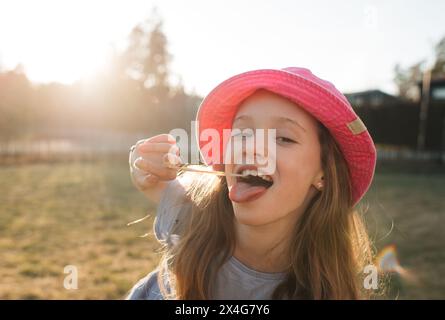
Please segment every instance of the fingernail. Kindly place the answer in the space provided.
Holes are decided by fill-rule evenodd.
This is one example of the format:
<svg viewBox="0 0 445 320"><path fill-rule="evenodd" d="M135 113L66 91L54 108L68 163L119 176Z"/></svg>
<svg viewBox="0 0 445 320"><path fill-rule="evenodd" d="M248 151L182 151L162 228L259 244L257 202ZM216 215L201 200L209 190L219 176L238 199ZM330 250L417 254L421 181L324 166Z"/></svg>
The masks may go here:
<svg viewBox="0 0 445 320"><path fill-rule="evenodd" d="M180 150L178 146L176 145L172 145L169 150L169 153L178 155L179 157L180 153Z"/></svg>
<svg viewBox="0 0 445 320"><path fill-rule="evenodd" d="M134 161L133 166L139 168L139 166L138 166L140 162L142 159L143 158L139 157Z"/></svg>
<svg viewBox="0 0 445 320"><path fill-rule="evenodd" d="M170 153L167 153L164 157L164 163L169 166L176 166L182 163L182 161L179 157L174 154Z"/></svg>
<svg viewBox="0 0 445 320"><path fill-rule="evenodd" d="M169 134L167 137L169 142L176 142L176 138L173 136Z"/></svg>

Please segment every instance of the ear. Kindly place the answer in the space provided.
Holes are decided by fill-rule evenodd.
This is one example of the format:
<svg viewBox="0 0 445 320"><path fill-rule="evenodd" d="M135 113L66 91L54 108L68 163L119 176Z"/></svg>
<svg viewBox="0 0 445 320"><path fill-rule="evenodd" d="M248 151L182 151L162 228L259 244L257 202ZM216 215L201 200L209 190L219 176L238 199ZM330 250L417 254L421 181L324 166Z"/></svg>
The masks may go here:
<svg viewBox="0 0 445 320"><path fill-rule="evenodd" d="M316 189L320 191L324 188L325 181L324 180L324 174L321 170L321 172L317 174L314 180L313 184Z"/></svg>

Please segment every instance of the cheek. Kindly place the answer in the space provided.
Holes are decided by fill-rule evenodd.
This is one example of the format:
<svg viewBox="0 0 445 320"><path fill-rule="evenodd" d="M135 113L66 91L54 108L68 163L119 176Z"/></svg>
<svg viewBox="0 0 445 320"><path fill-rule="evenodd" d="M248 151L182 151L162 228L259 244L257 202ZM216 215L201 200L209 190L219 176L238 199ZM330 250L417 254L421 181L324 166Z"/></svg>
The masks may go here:
<svg viewBox="0 0 445 320"><path fill-rule="evenodd" d="M281 159L293 159L290 161L281 161L277 163L279 178L279 193L286 197L289 197L289 201L298 206L303 202L312 184L312 181L319 164L316 157L313 156L308 153L300 154L296 154L294 153L286 158L282 157Z"/></svg>
<svg viewBox="0 0 445 320"><path fill-rule="evenodd" d="M277 197L279 198L279 202L289 211L294 210L301 205L307 193L309 186L308 178L306 174L305 175L305 170L301 168L299 169L292 166L286 165L286 167L279 169L279 182L277 185Z"/></svg>

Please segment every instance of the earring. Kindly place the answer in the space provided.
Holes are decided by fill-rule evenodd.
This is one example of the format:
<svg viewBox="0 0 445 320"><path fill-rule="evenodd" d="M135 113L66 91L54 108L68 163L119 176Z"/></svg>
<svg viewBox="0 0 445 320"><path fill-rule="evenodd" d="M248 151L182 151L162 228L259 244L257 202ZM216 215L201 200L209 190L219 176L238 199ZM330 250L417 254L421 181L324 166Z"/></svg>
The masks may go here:
<svg viewBox="0 0 445 320"><path fill-rule="evenodd" d="M323 187L323 183L322 182L318 182L317 185L317 187L320 191Z"/></svg>

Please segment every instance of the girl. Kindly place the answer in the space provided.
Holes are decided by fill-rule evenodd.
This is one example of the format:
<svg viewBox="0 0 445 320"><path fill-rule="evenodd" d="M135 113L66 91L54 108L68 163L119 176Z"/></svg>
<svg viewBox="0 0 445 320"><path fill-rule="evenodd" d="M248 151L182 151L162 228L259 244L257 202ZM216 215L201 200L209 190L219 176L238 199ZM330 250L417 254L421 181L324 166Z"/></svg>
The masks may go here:
<svg viewBox="0 0 445 320"><path fill-rule="evenodd" d="M366 232L355 206L367 191L373 179L376 160L376 151L371 136L346 99L332 84L315 76L307 69L291 67L279 70L271 69L254 70L234 76L220 84L202 101L197 116L197 136L211 127L223 136L223 129L276 129L275 171L262 176L260 164L246 165L222 161L227 146L222 138L220 143L221 152L219 158L203 151L206 141L199 141L202 156L206 165L225 172L226 176L192 173L177 174L177 170L164 164L166 159L171 163L180 162L179 151L172 136L160 135L138 143L130 158L132 176L134 184L153 201L158 202L158 210L154 225L155 236L165 245L165 253L158 268L137 283L129 294L128 299L355 299L367 297L362 278L364 267L372 262L372 254ZM242 177L231 174L248 174Z"/></svg>

